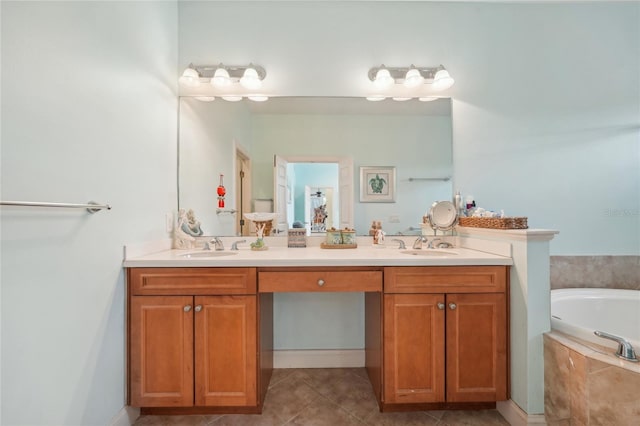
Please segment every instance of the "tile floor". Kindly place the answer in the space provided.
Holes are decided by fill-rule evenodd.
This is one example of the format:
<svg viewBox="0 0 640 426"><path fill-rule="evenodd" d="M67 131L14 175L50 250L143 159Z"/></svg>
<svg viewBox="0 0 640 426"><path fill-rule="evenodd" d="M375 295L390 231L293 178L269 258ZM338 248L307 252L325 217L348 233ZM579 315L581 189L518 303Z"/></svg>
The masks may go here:
<svg viewBox="0 0 640 426"><path fill-rule="evenodd" d="M387 426L391 425L406 426L416 425L461 426L487 426L510 425L496 410L462 411L435 411L392 413L380 413L372 388L364 368L336 368L334 369L278 369L274 371L261 415L207 415L185 416L141 416L134 425L156 425L217 426L235 425L276 426L285 425L324 426L373 425Z"/></svg>

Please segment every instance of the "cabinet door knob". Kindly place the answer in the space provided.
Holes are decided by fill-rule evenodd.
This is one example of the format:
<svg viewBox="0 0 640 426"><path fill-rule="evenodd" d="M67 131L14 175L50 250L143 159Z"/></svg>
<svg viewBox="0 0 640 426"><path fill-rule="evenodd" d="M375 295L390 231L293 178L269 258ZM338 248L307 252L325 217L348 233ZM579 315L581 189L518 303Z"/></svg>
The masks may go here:
<svg viewBox="0 0 640 426"><path fill-rule="evenodd" d="M191 310L192 306L190 305L186 305L186 307L185 305L183 309L184 311L185 312L189 312Z"/></svg>
<svg viewBox="0 0 640 426"><path fill-rule="evenodd" d="M324 286L325 282L323 279L319 279L317 283L320 287Z"/></svg>
<svg viewBox="0 0 640 426"><path fill-rule="evenodd" d="M445 306L445 304L440 302L438 303L437 304L437 308L440 310L444 310Z"/></svg>
<svg viewBox="0 0 640 426"><path fill-rule="evenodd" d="M200 312L202 309L202 305L196 305L194 310L196 311L194 312Z"/></svg>
<svg viewBox="0 0 640 426"><path fill-rule="evenodd" d="M457 307L458 306L454 303L449 303L449 307L451 310L455 310Z"/></svg>

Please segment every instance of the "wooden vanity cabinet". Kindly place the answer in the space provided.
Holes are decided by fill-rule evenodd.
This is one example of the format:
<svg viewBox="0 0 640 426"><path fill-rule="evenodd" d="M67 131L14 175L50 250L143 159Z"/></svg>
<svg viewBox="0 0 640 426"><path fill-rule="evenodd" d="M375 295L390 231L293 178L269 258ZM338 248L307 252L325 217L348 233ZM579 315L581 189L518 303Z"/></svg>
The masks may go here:
<svg viewBox="0 0 640 426"><path fill-rule="evenodd" d="M383 321L383 406L389 408L398 404L432 404L431 407L455 407L457 403L481 403L505 400L508 396L508 293L508 267L498 266L460 267L387 267L384 272Z"/></svg>
<svg viewBox="0 0 640 426"><path fill-rule="evenodd" d="M255 268L134 268L128 270L129 296L129 342L129 404L138 407L248 407L250 412L259 412L260 398L258 390L258 314L256 294L257 285ZM163 411L146 410L147 413Z"/></svg>

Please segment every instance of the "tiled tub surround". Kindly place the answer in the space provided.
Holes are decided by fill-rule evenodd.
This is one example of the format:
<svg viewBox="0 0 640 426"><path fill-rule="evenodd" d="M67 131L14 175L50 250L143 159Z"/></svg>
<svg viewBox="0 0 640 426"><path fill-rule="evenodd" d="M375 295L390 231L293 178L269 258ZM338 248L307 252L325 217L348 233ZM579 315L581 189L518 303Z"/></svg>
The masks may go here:
<svg viewBox="0 0 640 426"><path fill-rule="evenodd" d="M552 289L584 287L640 290L640 256L550 256L550 281Z"/></svg>
<svg viewBox="0 0 640 426"><path fill-rule="evenodd" d="M640 416L640 364L621 360L613 355L611 349L580 341L561 333L553 331L544 335L545 389L545 415L548 426L581 425L606 425L627 426L636 425Z"/></svg>

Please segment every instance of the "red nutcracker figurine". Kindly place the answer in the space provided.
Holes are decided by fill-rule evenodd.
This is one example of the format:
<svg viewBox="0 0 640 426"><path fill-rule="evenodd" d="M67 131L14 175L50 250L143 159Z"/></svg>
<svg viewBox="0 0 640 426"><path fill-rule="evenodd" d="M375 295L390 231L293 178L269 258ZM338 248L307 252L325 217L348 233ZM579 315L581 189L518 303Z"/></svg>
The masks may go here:
<svg viewBox="0 0 640 426"><path fill-rule="evenodd" d="M225 208L224 197L226 193L226 192L225 188L223 184L223 174L220 174L220 182L218 188L217 186L218 203L218 207L220 208Z"/></svg>

